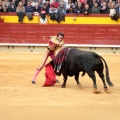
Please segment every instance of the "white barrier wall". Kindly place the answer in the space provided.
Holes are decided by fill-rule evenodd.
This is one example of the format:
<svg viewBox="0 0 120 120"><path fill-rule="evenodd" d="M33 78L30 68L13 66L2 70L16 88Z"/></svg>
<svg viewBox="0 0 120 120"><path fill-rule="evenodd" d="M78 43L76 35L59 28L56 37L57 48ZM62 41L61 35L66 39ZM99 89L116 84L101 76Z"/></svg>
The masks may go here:
<svg viewBox="0 0 120 120"><path fill-rule="evenodd" d="M11 44L13 45L4 45L6 44L2 45L4 44L0 45L0 52L39 52L44 51L45 47L46 49L47 44L35 45L31 45L31 44L29 45L24 45L26 44L22 45L18 44L20 45ZM91 48L90 45L86 46L82 45L71 45L67 44L66 47L79 48L77 49L91 51L102 54L120 54L120 47L118 46L99 46L91 45Z"/></svg>

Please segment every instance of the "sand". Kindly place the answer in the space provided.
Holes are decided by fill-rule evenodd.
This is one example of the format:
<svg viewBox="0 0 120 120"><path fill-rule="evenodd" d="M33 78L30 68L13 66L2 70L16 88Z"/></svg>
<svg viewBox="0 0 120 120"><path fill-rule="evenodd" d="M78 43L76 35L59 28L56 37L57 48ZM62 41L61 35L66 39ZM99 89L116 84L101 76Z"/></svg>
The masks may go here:
<svg viewBox="0 0 120 120"><path fill-rule="evenodd" d="M45 79L45 70L43 69L37 78L37 84L31 84L31 81L34 74L35 70L39 64L42 58L42 53L34 53L36 52L24 53L7 52L5 53L1 52L0 55L0 120L120 120L120 72L119 74L120 68L120 55L102 55L108 64L111 81L112 81L115 86L107 89L112 92L108 94L104 92L102 81L100 79L96 73L98 90L101 90L101 94L93 94L93 85L92 81L87 74L83 77L80 76L80 81L82 85L82 90L76 84L74 77L69 77L68 79L66 88L60 88L63 81L63 77L61 76L57 77L60 82L56 83L54 87L41 87L44 83Z"/></svg>

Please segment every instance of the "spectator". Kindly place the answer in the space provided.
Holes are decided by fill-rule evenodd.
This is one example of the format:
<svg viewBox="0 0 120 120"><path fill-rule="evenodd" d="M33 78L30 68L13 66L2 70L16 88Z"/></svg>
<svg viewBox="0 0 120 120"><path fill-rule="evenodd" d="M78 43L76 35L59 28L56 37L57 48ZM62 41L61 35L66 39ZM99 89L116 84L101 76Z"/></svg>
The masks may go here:
<svg viewBox="0 0 120 120"><path fill-rule="evenodd" d="M19 3L21 0L15 0Z"/></svg>
<svg viewBox="0 0 120 120"><path fill-rule="evenodd" d="M75 8L75 12L77 15L81 13L82 13L83 9L82 3L80 2L78 2L77 6Z"/></svg>
<svg viewBox="0 0 120 120"><path fill-rule="evenodd" d="M66 11L70 9L70 6L74 6L75 8L74 3L73 4L71 0L68 0L68 3L66 3Z"/></svg>
<svg viewBox="0 0 120 120"><path fill-rule="evenodd" d="M36 3L32 0L30 0L30 3L32 7L35 7Z"/></svg>
<svg viewBox="0 0 120 120"><path fill-rule="evenodd" d="M101 7L102 6L104 1L107 2L104 0L97 0L97 1L99 4L100 9Z"/></svg>
<svg viewBox="0 0 120 120"><path fill-rule="evenodd" d="M109 9L113 7L112 6L113 0L109 0L108 5Z"/></svg>
<svg viewBox="0 0 120 120"><path fill-rule="evenodd" d="M12 3L14 3L14 6L17 7L18 5L18 0L12 0L11 4Z"/></svg>
<svg viewBox="0 0 120 120"><path fill-rule="evenodd" d="M88 4L86 4L84 9L83 7L83 12L81 12L85 15L88 15L92 13L92 11Z"/></svg>
<svg viewBox="0 0 120 120"><path fill-rule="evenodd" d="M54 5L52 5L49 10L49 13L50 19L54 21L55 20L57 20L56 15L58 11L57 8L54 7Z"/></svg>
<svg viewBox="0 0 120 120"><path fill-rule="evenodd" d="M73 5L71 3L70 7L66 10L66 13L75 13L75 10Z"/></svg>
<svg viewBox="0 0 120 120"><path fill-rule="evenodd" d="M6 4L6 1L3 1L2 4L3 12L8 12L9 10Z"/></svg>
<svg viewBox="0 0 120 120"><path fill-rule="evenodd" d="M58 13L56 14L59 14L59 18L58 23L61 23L59 22L63 20L64 22L65 20L65 18L66 10L64 6L64 2L60 2L60 7L58 9Z"/></svg>
<svg viewBox="0 0 120 120"><path fill-rule="evenodd" d="M16 12L16 7L14 2L12 2L10 8L10 10L8 11L12 12Z"/></svg>
<svg viewBox="0 0 120 120"><path fill-rule="evenodd" d="M109 14L109 9L106 2L103 2L103 3L100 9L100 13L103 14Z"/></svg>
<svg viewBox="0 0 120 120"><path fill-rule="evenodd" d="M98 7L98 3L96 2L95 2L93 7L92 8L92 14L100 14L100 7Z"/></svg>
<svg viewBox="0 0 120 120"><path fill-rule="evenodd" d="M120 17L120 1L116 7L116 11Z"/></svg>
<svg viewBox="0 0 120 120"><path fill-rule="evenodd" d="M43 4L42 0L38 0L39 7L41 8L43 5Z"/></svg>
<svg viewBox="0 0 120 120"><path fill-rule="evenodd" d="M98 6L99 7L101 7L101 1L103 0L97 0Z"/></svg>
<svg viewBox="0 0 120 120"><path fill-rule="evenodd" d="M116 0L116 4L115 7L119 6L120 0Z"/></svg>
<svg viewBox="0 0 120 120"><path fill-rule="evenodd" d="M46 5L46 14L49 14L50 4L50 0L47 0L45 1Z"/></svg>
<svg viewBox="0 0 120 120"><path fill-rule="evenodd" d="M117 21L119 17L119 12L118 14L115 8L115 3L112 3L111 6L110 11L110 15L111 19Z"/></svg>
<svg viewBox="0 0 120 120"><path fill-rule="evenodd" d="M46 13L47 15L46 8L47 4L45 2L42 7L40 9L40 15L43 20L44 23L46 16Z"/></svg>
<svg viewBox="0 0 120 120"><path fill-rule="evenodd" d="M22 22L25 15L25 8L21 0L18 4L17 9L16 7L16 12L18 16L19 19L17 20L20 22Z"/></svg>
<svg viewBox="0 0 120 120"><path fill-rule="evenodd" d="M80 1L82 0L76 0L74 4L73 2L75 8L76 7L77 7L79 2L83 3Z"/></svg>
<svg viewBox="0 0 120 120"><path fill-rule="evenodd" d="M53 0L50 5L50 7L54 5L55 8L58 8L59 7L59 3L55 0Z"/></svg>
<svg viewBox="0 0 120 120"><path fill-rule="evenodd" d="M33 14L34 10L33 12L33 6L32 8L30 1L29 3L28 1L27 6L25 6L25 11L27 18L31 21L33 18Z"/></svg>
<svg viewBox="0 0 120 120"><path fill-rule="evenodd" d="M21 0L23 4L24 7L27 6L27 0Z"/></svg>
<svg viewBox="0 0 120 120"><path fill-rule="evenodd" d="M38 2L35 3L34 12L40 13L40 9L39 4Z"/></svg>
<svg viewBox="0 0 120 120"><path fill-rule="evenodd" d="M95 2L96 4L97 0L92 0L92 2L90 2L90 6L91 10L94 5Z"/></svg>
<svg viewBox="0 0 120 120"><path fill-rule="evenodd" d="M75 7L74 2L73 4L72 0L68 0L67 4L66 5L66 9L70 7L71 5Z"/></svg>
<svg viewBox="0 0 120 120"><path fill-rule="evenodd" d="M66 10L66 2L63 0L59 0L59 3L62 2L64 3L64 7ZM60 5L59 4L59 6L60 6Z"/></svg>
<svg viewBox="0 0 120 120"><path fill-rule="evenodd" d="M10 8L10 1L8 0L4 0L6 3L6 5L9 11Z"/></svg>
<svg viewBox="0 0 120 120"><path fill-rule="evenodd" d="M0 12L3 12L3 9L2 2L0 2Z"/></svg>
<svg viewBox="0 0 120 120"><path fill-rule="evenodd" d="M81 3L84 3L84 0L80 0ZM77 0L75 0L75 1L76 1Z"/></svg>
<svg viewBox="0 0 120 120"><path fill-rule="evenodd" d="M48 3L50 7L50 0L45 0L45 2L47 5Z"/></svg>
<svg viewBox="0 0 120 120"><path fill-rule="evenodd" d="M84 0L84 2L82 2L82 5L85 9L86 4L89 5L91 4L87 1L89 0Z"/></svg>
<svg viewBox="0 0 120 120"><path fill-rule="evenodd" d="M0 2L1 4L3 0L0 0Z"/></svg>

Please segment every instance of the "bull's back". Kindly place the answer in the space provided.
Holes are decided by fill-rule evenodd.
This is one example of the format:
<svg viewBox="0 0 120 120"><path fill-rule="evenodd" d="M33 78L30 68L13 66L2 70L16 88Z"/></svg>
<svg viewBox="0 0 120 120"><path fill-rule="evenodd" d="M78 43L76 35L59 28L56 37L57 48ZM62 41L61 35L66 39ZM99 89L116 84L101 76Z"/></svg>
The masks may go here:
<svg viewBox="0 0 120 120"><path fill-rule="evenodd" d="M68 53L68 54L67 58L68 56L67 60L68 59L70 63L70 70L73 68L79 71L85 71L89 68L90 69L95 69L100 65L102 65L103 67L102 61L99 56L99 55L96 54L96 53L89 51L84 51L77 49L73 49L75 48L71 49Z"/></svg>
<svg viewBox="0 0 120 120"><path fill-rule="evenodd" d="M95 57L96 53L89 51L84 51L77 49L73 49L75 48L72 49L69 51L67 56L68 56L70 60L73 60L74 58L74 60L79 57L81 57L81 59L89 59L90 61L91 57L93 59L97 57L96 55Z"/></svg>

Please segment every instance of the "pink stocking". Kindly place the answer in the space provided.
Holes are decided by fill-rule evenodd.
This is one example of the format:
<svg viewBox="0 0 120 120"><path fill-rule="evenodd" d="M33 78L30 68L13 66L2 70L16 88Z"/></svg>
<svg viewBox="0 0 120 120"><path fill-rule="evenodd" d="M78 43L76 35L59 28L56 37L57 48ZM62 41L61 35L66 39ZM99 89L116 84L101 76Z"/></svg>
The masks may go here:
<svg viewBox="0 0 120 120"><path fill-rule="evenodd" d="M37 77L40 71L40 69L36 69L36 72L35 73L32 81L36 81L36 77Z"/></svg>

